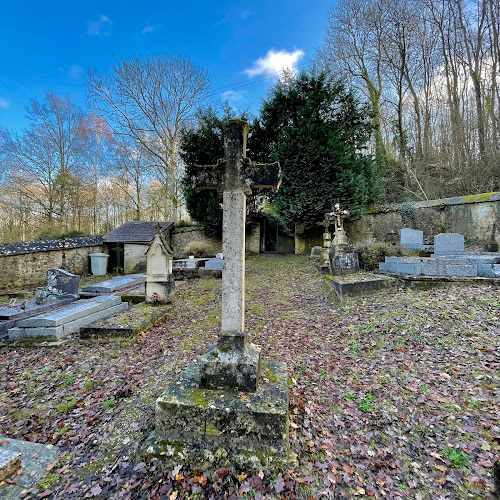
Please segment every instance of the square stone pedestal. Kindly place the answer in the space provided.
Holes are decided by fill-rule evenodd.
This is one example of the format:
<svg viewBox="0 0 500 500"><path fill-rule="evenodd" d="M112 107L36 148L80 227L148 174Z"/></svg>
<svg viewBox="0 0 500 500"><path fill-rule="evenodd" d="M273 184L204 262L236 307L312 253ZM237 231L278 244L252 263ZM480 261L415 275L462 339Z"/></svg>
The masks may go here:
<svg viewBox="0 0 500 500"><path fill-rule="evenodd" d="M199 362L194 362L183 372L175 382L171 383L165 393L156 400L155 426L156 442L165 445L172 443L209 449L223 448L229 452L288 453L288 397L286 364L279 362L262 362L262 378L256 392L239 392L217 389L204 389L199 387Z"/></svg>
<svg viewBox="0 0 500 500"><path fill-rule="evenodd" d="M210 348L207 353L199 358L199 384L201 388L212 389L221 389L225 388L242 391L255 392L258 386L261 366L261 348L249 342L249 335L244 331L241 335L226 335L220 334L217 343Z"/></svg>

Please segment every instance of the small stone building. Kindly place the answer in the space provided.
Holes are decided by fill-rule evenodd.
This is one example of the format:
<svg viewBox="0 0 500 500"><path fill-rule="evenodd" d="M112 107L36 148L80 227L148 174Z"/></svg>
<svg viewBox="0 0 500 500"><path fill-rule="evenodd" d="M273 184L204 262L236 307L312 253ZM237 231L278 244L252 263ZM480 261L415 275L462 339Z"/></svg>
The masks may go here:
<svg viewBox="0 0 500 500"><path fill-rule="evenodd" d="M138 273L146 273L146 253L151 243L158 231L158 223L162 228L162 234L166 242L171 246L171 238L174 227L173 222L167 221L162 222L152 221L129 221L118 227L103 237L103 242L110 256L108 263L108 271L112 272L114 268L119 267L123 268L125 274Z"/></svg>

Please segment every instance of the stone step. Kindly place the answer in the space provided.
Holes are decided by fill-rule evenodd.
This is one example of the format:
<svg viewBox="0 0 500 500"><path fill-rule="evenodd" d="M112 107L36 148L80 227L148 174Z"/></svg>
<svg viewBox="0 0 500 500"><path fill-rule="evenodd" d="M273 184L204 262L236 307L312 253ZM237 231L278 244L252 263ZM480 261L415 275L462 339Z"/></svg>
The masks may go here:
<svg viewBox="0 0 500 500"><path fill-rule="evenodd" d="M112 279L101 282L96 283L92 285L82 288L82 292L107 293L112 293L121 289L140 284L145 283L146 279L146 275L142 274L131 274L129 275L113 277Z"/></svg>
<svg viewBox="0 0 500 500"><path fill-rule="evenodd" d="M89 299L79 300L65 307L60 308L55 311L40 314L30 318L22 320L18 322L18 327L24 328L39 327L53 327L60 326L93 313L119 304L122 299L118 296L107 296L100 296Z"/></svg>
<svg viewBox="0 0 500 500"><path fill-rule="evenodd" d="M77 332L80 328L96 321L102 320L128 309L128 302L122 302L105 309L99 310L87 315L66 323L59 326L44 326L20 328L21 327L13 328L8 330L9 340L18 340L34 338L57 339L63 338L73 333Z"/></svg>

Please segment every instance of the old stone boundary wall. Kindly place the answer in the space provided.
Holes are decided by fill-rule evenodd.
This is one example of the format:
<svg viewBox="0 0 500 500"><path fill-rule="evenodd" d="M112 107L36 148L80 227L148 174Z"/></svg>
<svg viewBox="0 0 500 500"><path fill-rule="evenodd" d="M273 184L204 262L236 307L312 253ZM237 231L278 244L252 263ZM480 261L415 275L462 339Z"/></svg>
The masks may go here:
<svg viewBox="0 0 500 500"><path fill-rule="evenodd" d="M379 241L389 241L388 234L395 232L399 241L400 229L406 227L423 231L424 235L424 240L431 244L435 235L444 232L462 234L465 238L465 245L484 245L493 238L500 245L500 192L495 192L474 195L418 202L411 202L371 208L361 219L346 223L346 232L353 243L365 242L375 238Z"/></svg>
<svg viewBox="0 0 500 500"><path fill-rule="evenodd" d="M203 233L203 229L199 227L187 227L176 229L172 234L171 242L174 253L174 259L188 258L188 254L185 250L188 244L192 242L196 242L210 250L210 254L214 254L222 252L222 241L216 238L212 238L208 237ZM260 249L260 223L252 223L246 226L246 251L250 253L259 253Z"/></svg>
<svg viewBox="0 0 500 500"><path fill-rule="evenodd" d="M16 288L31 287L46 284L46 270L52 268L60 268L63 263L63 252L65 256L66 270L72 273L84 275L89 274L89 253L103 252L102 237L67 238L63 249L61 240L53 240L4 244L0 244L0 290L5 291Z"/></svg>

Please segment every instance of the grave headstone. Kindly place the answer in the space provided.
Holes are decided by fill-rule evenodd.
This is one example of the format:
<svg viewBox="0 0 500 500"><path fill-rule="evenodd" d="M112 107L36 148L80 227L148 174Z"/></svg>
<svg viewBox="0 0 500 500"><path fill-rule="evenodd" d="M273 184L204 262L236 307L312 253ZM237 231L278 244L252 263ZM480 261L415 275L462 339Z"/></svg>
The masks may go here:
<svg viewBox="0 0 500 500"><path fill-rule="evenodd" d="M434 253L438 255L442 254L446 254L464 251L464 236L458 233L442 233L434 236Z"/></svg>
<svg viewBox="0 0 500 500"><path fill-rule="evenodd" d="M419 250L423 249L423 231L416 230L409 228L402 228L400 232L400 246L412 250Z"/></svg>
<svg viewBox="0 0 500 500"><path fill-rule="evenodd" d="M246 138L249 126L241 120L231 120L224 125L224 158L214 166L198 167L198 173L192 178L194 190L217 189L223 192L223 238L224 270L222 276L222 323L217 343L213 346L180 376L157 401L155 425L157 440L165 442L182 440L185 444L206 444L224 447L228 449L266 449L271 446L278 449L287 449L287 403L286 364L266 362L266 370L272 367L273 381L264 382L257 393L261 368L261 348L250 342L244 319L245 303L245 229L246 197L255 188L267 188L278 189L281 179L280 164L261 165L252 163L246 156ZM262 404L261 393L266 394L269 400L269 408ZM241 404L242 400L237 391L245 391L247 404ZM192 391L200 391L200 402L191 396Z"/></svg>
<svg viewBox="0 0 500 500"><path fill-rule="evenodd" d="M77 297L79 296L78 292L80 281L80 276L72 274L62 269L49 269L47 272L47 284L46 286L48 298L58 298L63 296L70 295Z"/></svg>
<svg viewBox="0 0 500 500"><path fill-rule="evenodd" d="M147 272L146 273L146 286L145 301L152 304L169 303L173 302L173 293L175 285L172 269L172 260L173 252L166 240L161 232L162 228L159 224L158 232L153 239L146 253Z"/></svg>

